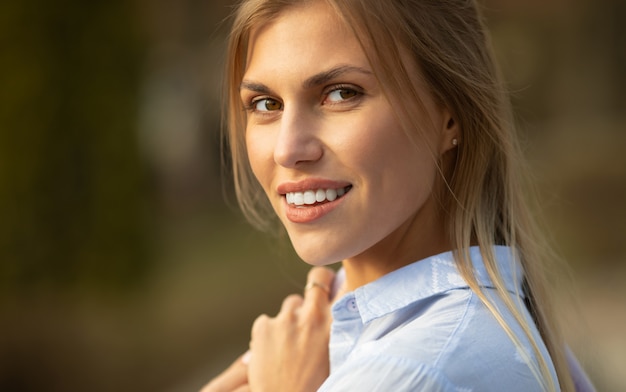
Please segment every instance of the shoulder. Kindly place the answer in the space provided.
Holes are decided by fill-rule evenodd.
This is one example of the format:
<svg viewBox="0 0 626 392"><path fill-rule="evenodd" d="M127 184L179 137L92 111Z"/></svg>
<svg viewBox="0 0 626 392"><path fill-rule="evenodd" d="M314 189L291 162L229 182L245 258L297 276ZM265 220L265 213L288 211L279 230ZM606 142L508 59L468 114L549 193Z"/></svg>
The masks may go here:
<svg viewBox="0 0 626 392"><path fill-rule="evenodd" d="M331 374L326 391L358 390L362 391L417 390L440 391L488 391L492 390L523 391L540 390L530 368L524 360L520 350L531 352L530 347L516 347L495 318L470 289L457 289L415 303L407 307L370 322L365 326L361 340L344 363ZM350 389L346 387L356 382L362 387ZM505 312L504 317L507 323L513 322Z"/></svg>
<svg viewBox="0 0 626 392"><path fill-rule="evenodd" d="M360 391L364 392L385 391L408 391L459 392L470 391L455 387L442 372L425 364L411 358L382 354L357 357L347 362L339 369L330 376L317 392Z"/></svg>

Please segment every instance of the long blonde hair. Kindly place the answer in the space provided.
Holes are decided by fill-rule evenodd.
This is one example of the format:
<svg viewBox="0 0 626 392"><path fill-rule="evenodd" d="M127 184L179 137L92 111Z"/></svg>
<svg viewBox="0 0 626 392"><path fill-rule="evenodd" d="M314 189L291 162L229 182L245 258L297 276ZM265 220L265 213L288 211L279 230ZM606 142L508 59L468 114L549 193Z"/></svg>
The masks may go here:
<svg viewBox="0 0 626 392"><path fill-rule="evenodd" d="M545 390L558 390L552 379L549 364L540 352L540 343L533 339L532 328L520 309L520 303L512 299L507 293L493 253L493 245L506 245L513 249L524 270L525 294L536 325L551 357L562 390L571 391L573 387L558 326L547 295L547 283L544 268L550 261L527 199L527 185L522 179L522 155L518 144L508 98L491 51L491 47L477 4L471 0L323 0L333 7L359 40L386 95L392 100L405 131L415 138L423 136L423 127L415 113L423 113L423 103L400 54L408 53L421 71L422 76L434 97L451 112L460 132L453 173L449 176L442 167L440 201L458 267L470 287L490 310L516 345L521 346L521 340L505 322L496 306L482 291L474 274L468 250L473 244L479 246L490 277L503 300L532 345L538 367L527 357L530 366ZM237 197L244 214L257 226L268 228L273 213L249 166L245 144L246 117L239 96L239 86L244 74L250 31L276 18L286 7L317 0L248 0L241 3L236 13L229 41L225 85L227 108L224 114Z"/></svg>

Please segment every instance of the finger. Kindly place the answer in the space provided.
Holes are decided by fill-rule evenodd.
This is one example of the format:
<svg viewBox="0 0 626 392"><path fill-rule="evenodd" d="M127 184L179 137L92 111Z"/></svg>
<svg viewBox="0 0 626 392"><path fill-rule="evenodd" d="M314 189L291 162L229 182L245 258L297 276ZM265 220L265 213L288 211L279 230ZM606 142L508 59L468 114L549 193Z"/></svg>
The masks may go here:
<svg viewBox="0 0 626 392"><path fill-rule="evenodd" d="M247 384L240 387L234 391L232 392L250 392L251 390L249 386Z"/></svg>
<svg viewBox="0 0 626 392"><path fill-rule="evenodd" d="M332 286L335 274L331 269L324 267L316 267L309 270L307 288L305 292L304 302L301 308L300 314L302 317L301 321L311 328L317 328L327 326L330 322L330 289Z"/></svg>
<svg viewBox="0 0 626 392"><path fill-rule="evenodd" d="M263 314L258 316L253 323L251 331L251 344L255 340L255 336L263 336L269 325L271 320L270 316Z"/></svg>
<svg viewBox="0 0 626 392"><path fill-rule="evenodd" d="M243 361L245 354L240 357L222 373L206 385L200 392L210 392L231 391L246 385L248 379L247 375L248 367Z"/></svg>
<svg viewBox="0 0 626 392"><path fill-rule="evenodd" d="M294 314L295 311L302 306L303 300L302 296L295 294L293 294L286 297L283 301L280 311L281 314Z"/></svg>
<svg viewBox="0 0 626 392"><path fill-rule="evenodd" d="M335 275L334 271L326 267L314 267L309 272L307 278L307 283L304 294L305 302L312 300L316 301L321 300L325 300L326 303L330 300L330 292Z"/></svg>

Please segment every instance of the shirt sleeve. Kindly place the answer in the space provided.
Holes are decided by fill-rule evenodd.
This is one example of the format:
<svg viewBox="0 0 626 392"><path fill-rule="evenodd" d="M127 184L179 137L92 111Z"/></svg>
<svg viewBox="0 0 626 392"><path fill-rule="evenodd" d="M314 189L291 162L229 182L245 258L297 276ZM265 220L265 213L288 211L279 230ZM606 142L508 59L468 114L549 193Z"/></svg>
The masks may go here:
<svg viewBox="0 0 626 392"><path fill-rule="evenodd" d="M360 358L352 358L335 370L318 390L318 392L350 392L357 391L361 392L416 391L443 392L461 392L471 390L456 387L446 378L444 374L436 369L407 358L388 356L369 356Z"/></svg>

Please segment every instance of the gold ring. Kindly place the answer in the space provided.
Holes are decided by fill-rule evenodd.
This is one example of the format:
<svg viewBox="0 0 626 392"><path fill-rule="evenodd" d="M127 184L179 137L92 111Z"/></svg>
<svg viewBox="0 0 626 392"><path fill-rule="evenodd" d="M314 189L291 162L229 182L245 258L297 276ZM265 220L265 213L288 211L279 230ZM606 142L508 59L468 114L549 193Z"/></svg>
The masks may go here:
<svg viewBox="0 0 626 392"><path fill-rule="evenodd" d="M307 291L315 287L319 288L324 291L327 295L330 295L330 288L327 286L321 283L314 281L312 281L307 283L304 289L304 291Z"/></svg>

